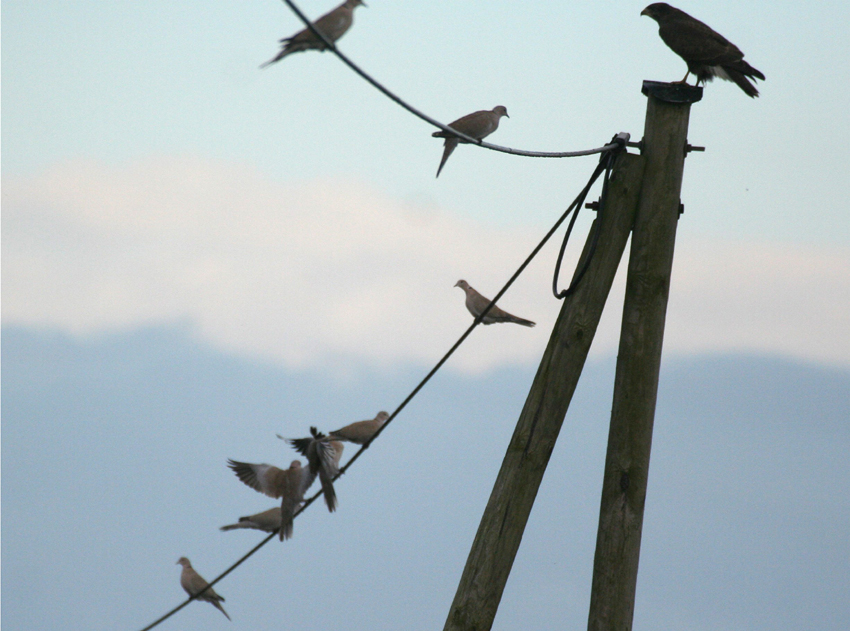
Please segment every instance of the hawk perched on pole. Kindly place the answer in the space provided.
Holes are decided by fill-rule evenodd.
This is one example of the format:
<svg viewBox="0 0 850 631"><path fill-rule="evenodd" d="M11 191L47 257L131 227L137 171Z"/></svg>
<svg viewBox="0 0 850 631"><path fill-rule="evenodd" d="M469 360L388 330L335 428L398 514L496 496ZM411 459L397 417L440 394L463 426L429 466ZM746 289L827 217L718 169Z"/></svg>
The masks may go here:
<svg viewBox="0 0 850 631"><path fill-rule="evenodd" d="M688 71L681 83L685 82L692 72L697 78L697 83L706 83L716 77L735 82L749 97L757 97L759 92L748 78L764 80L765 76L747 63L741 50L707 25L684 12L665 3L655 3L646 7L641 13L655 20L659 25L659 35L665 43L687 63Z"/></svg>

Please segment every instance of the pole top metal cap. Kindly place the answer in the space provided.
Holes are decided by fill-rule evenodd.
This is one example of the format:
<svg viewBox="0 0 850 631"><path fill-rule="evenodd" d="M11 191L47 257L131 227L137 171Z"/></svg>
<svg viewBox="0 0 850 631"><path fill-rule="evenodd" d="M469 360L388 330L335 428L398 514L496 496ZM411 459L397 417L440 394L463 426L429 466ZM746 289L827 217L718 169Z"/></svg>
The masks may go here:
<svg viewBox="0 0 850 631"><path fill-rule="evenodd" d="M690 104L702 100L703 90L702 86L693 86L683 83L667 83L654 81L644 80L641 90L644 95L653 97L664 102L678 104Z"/></svg>

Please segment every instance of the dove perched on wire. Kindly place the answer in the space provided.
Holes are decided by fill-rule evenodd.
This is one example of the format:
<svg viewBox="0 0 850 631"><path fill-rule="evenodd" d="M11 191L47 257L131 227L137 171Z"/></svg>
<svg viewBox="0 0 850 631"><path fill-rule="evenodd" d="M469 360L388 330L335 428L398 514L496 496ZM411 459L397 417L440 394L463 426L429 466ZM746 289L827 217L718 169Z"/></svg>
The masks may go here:
<svg viewBox="0 0 850 631"><path fill-rule="evenodd" d="M347 0L339 6L321 17L313 23L314 28L323 34L330 42L334 43L346 33L353 23L353 10L360 5L366 6L362 0ZM323 41L312 32L308 27L288 38L281 39L282 49L277 56L261 65L261 69L279 61L290 54L310 50L318 50L322 52L328 48Z"/></svg>
<svg viewBox="0 0 850 631"><path fill-rule="evenodd" d="M497 130L502 116L509 117L505 107L500 105L490 110L477 111L462 117L451 123L448 126L470 137L480 140ZM451 154L460 143L468 143L468 141L459 138L446 131L440 130L432 133L432 137L445 138L443 155L436 176L438 177L444 165Z"/></svg>
<svg viewBox="0 0 850 631"><path fill-rule="evenodd" d="M284 470L267 464L255 464L228 460L228 465L242 482L253 489L270 497L281 499L280 516L280 541L291 538L293 533L293 516L303 502L304 494L316 478L315 474L310 472L309 468L302 468L300 460L294 460L288 469Z"/></svg>
<svg viewBox="0 0 850 631"><path fill-rule="evenodd" d="M460 287L466 294L465 304L470 313L477 319L491 301L479 293L464 280L459 280L454 287ZM529 327L534 327L536 322L517 317L505 311L494 305L487 313L485 317L480 321L486 325L505 322L514 323Z"/></svg>
<svg viewBox="0 0 850 631"><path fill-rule="evenodd" d="M188 558L182 557L176 562L183 567L180 579L180 584L190 597L197 597L196 600L209 602L224 614L228 620L232 620L220 603L226 601L211 588L202 591L208 587L208 582L197 573L192 566Z"/></svg>
<svg viewBox="0 0 850 631"><path fill-rule="evenodd" d="M323 491L326 504L330 512L335 512L337 505L337 501L332 479L339 473L339 463L344 447L342 443L329 438L315 427L310 427L311 437L295 439L286 439L278 434L278 437L286 441L301 454L307 458L311 475L318 475Z"/></svg>
<svg viewBox="0 0 850 631"><path fill-rule="evenodd" d="M374 419L355 422L344 427L329 434L330 439L340 440L362 445L372 438L377 431L384 425L389 417L389 414L385 411L380 411Z"/></svg>
<svg viewBox="0 0 850 631"><path fill-rule="evenodd" d="M277 506L267 510L253 515L240 517L237 523L227 525L220 527L220 530L227 531L238 529L254 529L269 533L273 532L281 527L281 508Z"/></svg>

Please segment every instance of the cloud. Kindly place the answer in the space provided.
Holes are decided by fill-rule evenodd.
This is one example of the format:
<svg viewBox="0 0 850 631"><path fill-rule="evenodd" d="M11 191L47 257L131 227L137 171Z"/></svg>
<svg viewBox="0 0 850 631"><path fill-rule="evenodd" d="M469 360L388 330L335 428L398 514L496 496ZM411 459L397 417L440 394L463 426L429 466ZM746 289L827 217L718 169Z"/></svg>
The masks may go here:
<svg viewBox="0 0 850 631"><path fill-rule="evenodd" d="M798 245L732 242L718 243L687 243L683 253L675 262L668 316L669 338L665 341L678 350L690 352L740 350L787 354L800 358L845 365L850 363L850 250L807 247Z"/></svg>
<svg viewBox="0 0 850 631"><path fill-rule="evenodd" d="M279 183L245 166L185 157L163 157L116 167L81 161L67 162L34 177L3 179L3 323L54 327L80 334L177 321L190 322L198 336L221 348L278 361L291 367L328 366L349 370L364 362L375 365L436 361L471 322L455 283L461 277L492 297L538 241L546 227L498 228L445 213L424 195L395 200L361 182L343 179ZM850 342L846 333L850 294L850 252L764 244L679 242L665 342L666 351L756 350L842 364L850 363ZM560 306L549 294L555 243L548 245L500 303L510 311L539 322L536 329L496 325L477 331L452 359L453 367L474 372L509 363L531 363L540 357ZM615 287L596 340L599 352L615 351L622 292L622 278Z"/></svg>

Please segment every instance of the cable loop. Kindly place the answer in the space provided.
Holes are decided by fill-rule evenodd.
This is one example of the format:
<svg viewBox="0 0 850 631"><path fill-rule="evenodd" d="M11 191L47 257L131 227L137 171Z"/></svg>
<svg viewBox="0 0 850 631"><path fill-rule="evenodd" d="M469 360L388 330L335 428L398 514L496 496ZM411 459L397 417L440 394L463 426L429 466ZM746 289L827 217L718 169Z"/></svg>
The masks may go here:
<svg viewBox="0 0 850 631"><path fill-rule="evenodd" d="M617 134L609 145L615 147L603 153L597 166L588 182L567 210L567 213L574 211L560 248L555 267L552 284L552 290L555 298L561 300L573 294L584 276L595 253L598 241L604 209L607 199L608 185L611 171L618 155L624 151L628 140L628 134ZM592 227L593 233L589 251L575 274L569 286L562 291L558 291L557 286L562 262L570 236L586 197L590 189L602 173L604 173L603 183L599 201L596 222Z"/></svg>

